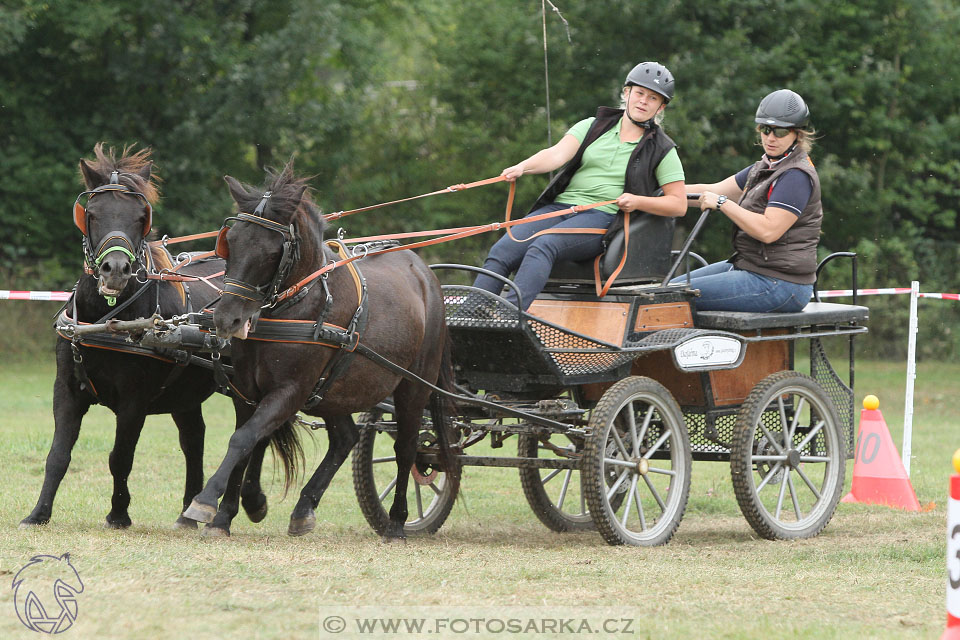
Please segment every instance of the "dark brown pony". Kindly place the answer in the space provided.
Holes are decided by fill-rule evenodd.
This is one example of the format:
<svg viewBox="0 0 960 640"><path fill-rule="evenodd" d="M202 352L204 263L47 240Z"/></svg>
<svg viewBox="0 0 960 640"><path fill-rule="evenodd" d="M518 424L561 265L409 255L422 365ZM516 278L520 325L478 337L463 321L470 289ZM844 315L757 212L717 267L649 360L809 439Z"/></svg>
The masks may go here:
<svg viewBox="0 0 960 640"><path fill-rule="evenodd" d="M317 399L314 391L332 359L343 353L339 348L294 341L272 341L263 328L278 318L312 325L319 320L340 327L351 327L360 302L361 281L344 266L331 270L325 284L314 280L303 297L276 305L277 294L337 258L323 242L324 221L307 193L306 179L295 179L289 164L279 173L269 172L264 193L229 177L225 178L241 213L220 242L223 253L229 252L225 294L215 309L214 320L218 337L231 337L234 384L256 407L240 399L235 400L238 429L231 438L224 461L183 515L209 523L217 512L217 500L238 477L230 474L261 442L314 398L306 413L323 418L328 433L330 448L304 488L290 519L290 535L305 535L315 527L314 511L330 481L360 437L350 414L371 408L391 394L396 407L398 480L388 526L381 533L387 538L402 538L407 514L406 489L417 448L423 413L431 398L431 390L388 371L357 354ZM367 319L356 324L362 344L427 381L448 389L453 385L441 287L430 269L412 252L402 251L368 257L356 262L368 288L366 296ZM450 460L445 434L439 429L445 459ZM249 322L259 313L257 330L248 336Z"/></svg>
<svg viewBox="0 0 960 640"><path fill-rule="evenodd" d="M93 403L104 404L116 414L116 436L108 463L114 479L112 507L106 518L107 528L130 527L128 477L146 414L170 413L179 431L179 439L186 463L184 508L203 485L202 457L205 427L200 404L216 390L212 372L194 365L184 366L153 352L95 340L73 341L61 336L56 347L57 367L53 402L55 433L47 459L42 489L36 507L21 523L21 527L48 523L56 493L68 467L83 417ZM80 171L87 189L75 206L74 219L84 236L85 270L57 323L98 323L111 316L122 321L149 317L158 310L165 318L203 307L218 295L214 287L204 283L171 283L143 278L151 270L172 266L169 254L161 247L146 243L152 222L152 207L159 195L151 173L150 149L133 153L126 147L120 157L101 143L94 148L95 160L80 160ZM182 273L207 277L223 270L223 261L215 260L193 264ZM195 523L180 516L177 525L196 527ZM219 287L223 280L212 280Z"/></svg>

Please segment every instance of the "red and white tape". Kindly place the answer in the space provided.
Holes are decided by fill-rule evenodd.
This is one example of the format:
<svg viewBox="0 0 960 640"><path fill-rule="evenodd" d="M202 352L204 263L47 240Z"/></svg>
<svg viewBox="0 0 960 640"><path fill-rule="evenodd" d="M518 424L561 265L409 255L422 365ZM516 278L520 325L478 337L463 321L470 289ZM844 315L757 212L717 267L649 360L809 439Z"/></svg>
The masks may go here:
<svg viewBox="0 0 960 640"><path fill-rule="evenodd" d="M0 290L0 300L17 300L40 301L64 301L68 300L71 294L70 292L56 291L26 291Z"/></svg>
<svg viewBox="0 0 960 640"><path fill-rule="evenodd" d="M911 294L911 288L907 287L905 288L891 288L861 289L857 290L857 295L886 295L907 294ZM950 300L960 300L960 294L956 293L928 293L920 292L917 297L926 298L932 298ZM820 297L844 297L853 295L853 290L830 290L818 292Z"/></svg>

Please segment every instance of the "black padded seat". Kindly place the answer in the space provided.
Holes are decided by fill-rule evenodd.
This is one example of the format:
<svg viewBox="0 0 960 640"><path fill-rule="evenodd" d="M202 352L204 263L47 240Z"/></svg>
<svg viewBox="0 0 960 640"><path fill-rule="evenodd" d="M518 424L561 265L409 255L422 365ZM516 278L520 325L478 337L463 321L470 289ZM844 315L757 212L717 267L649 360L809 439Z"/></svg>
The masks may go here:
<svg viewBox="0 0 960 640"><path fill-rule="evenodd" d="M700 311L696 313L695 324L697 328L717 329L735 331L836 324L867 321L869 314L868 307L834 303L810 302L800 312L788 313L765 313L714 311Z"/></svg>
<svg viewBox="0 0 960 640"><path fill-rule="evenodd" d="M617 286L661 281L669 270L672 260L671 250L675 223L675 218L637 212L632 212L630 218L630 234L627 259L616 281ZM594 258L583 262L559 261L553 266L548 283L558 284L563 282L594 283ZM600 267L601 275L605 283L620 263L624 248L624 232L622 227L609 238L606 250L601 258ZM615 214L622 218L623 213Z"/></svg>

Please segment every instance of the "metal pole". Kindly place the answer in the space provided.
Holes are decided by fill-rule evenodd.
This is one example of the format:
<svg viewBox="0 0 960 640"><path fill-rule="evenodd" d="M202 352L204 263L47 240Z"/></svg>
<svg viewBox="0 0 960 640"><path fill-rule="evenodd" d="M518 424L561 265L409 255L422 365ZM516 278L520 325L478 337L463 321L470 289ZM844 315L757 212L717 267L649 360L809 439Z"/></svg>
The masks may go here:
<svg viewBox="0 0 960 640"><path fill-rule="evenodd" d="M542 0L542 27L545 77L545 97L547 128L547 134L548 138L547 143L548 147L552 146L551 115L550 110L549 76L548 65L548 50L547 41L545 0Z"/></svg>
<svg viewBox="0 0 960 640"><path fill-rule="evenodd" d="M919 289L919 281L911 281L911 288L908 334L908 353L906 383L903 443L902 452L902 462L908 478L910 474L910 466L912 439L912 427L914 392L914 386L916 375L915 353L916 349L916 339L918 331L917 304Z"/></svg>

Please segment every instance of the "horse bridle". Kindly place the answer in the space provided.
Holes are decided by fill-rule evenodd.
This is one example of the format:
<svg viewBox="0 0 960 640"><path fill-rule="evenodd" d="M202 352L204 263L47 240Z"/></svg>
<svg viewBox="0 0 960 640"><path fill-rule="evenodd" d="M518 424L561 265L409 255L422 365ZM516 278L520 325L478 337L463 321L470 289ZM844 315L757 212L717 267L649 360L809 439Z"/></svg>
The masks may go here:
<svg viewBox="0 0 960 640"><path fill-rule="evenodd" d="M218 234L214 255L225 260L229 259L229 247L226 240L226 235L230 228L227 223L231 221L250 223L281 234L284 240L282 256L276 272L268 284L256 286L235 278L224 277L223 295L231 295L255 302L263 307L270 307L276 304L283 283L300 257L300 239L295 224L284 225L268 219L262 215L272 192L267 191L263 195L253 214L241 212L236 216L226 218Z"/></svg>
<svg viewBox="0 0 960 640"><path fill-rule="evenodd" d="M137 262L145 266L146 237L152 227L152 206L144 194L119 183L119 171L112 171L109 183L83 192L78 195L73 207L73 215L75 224L83 233L83 249L86 262L94 277L99 277L99 267L104 258L110 253L117 251L124 253L133 263ZM114 230L107 233L94 250L87 225L86 207L80 201L86 197L87 204L94 196L106 192L113 192L132 195L142 201L147 214L141 237L136 242L122 231ZM120 244L106 245L114 241L119 241Z"/></svg>

